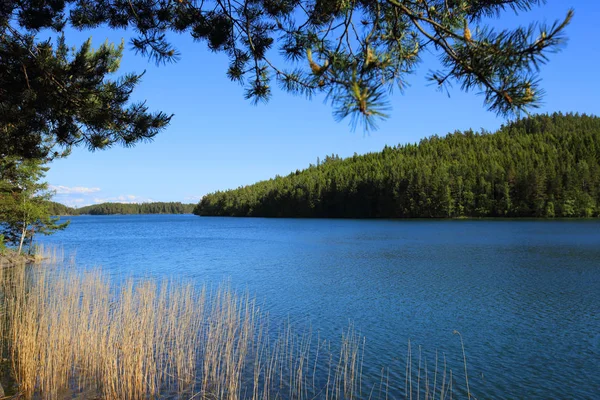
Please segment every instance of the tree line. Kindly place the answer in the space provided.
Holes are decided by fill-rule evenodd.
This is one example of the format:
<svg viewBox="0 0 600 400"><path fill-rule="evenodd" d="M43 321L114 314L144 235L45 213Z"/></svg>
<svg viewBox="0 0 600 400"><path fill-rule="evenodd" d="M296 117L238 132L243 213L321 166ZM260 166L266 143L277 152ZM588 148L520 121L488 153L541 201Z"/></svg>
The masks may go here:
<svg viewBox="0 0 600 400"><path fill-rule="evenodd" d="M220 191L204 196L194 210L196 215L213 216L388 218L530 217L600 217L600 118L593 116L555 113L551 115L538 115L507 124L494 133L469 131L451 133L443 137L435 135L414 144L385 147L382 151L343 159L335 155L329 156L306 169L232 190Z"/></svg>
<svg viewBox="0 0 600 400"><path fill-rule="evenodd" d="M51 215L71 216L80 215L103 215L126 214L192 214L195 204L187 204L179 202L160 202L138 203L116 203L110 202L86 206L78 208L72 208L56 202L49 202L49 207Z"/></svg>

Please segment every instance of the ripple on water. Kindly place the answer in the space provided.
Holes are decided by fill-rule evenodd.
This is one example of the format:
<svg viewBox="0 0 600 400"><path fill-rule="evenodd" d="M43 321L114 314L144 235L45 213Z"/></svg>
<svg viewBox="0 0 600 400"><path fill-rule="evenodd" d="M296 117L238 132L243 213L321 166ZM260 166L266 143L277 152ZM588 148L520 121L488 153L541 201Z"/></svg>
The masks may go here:
<svg viewBox="0 0 600 400"><path fill-rule="evenodd" d="M462 376L462 352L456 330L463 335L468 362L471 387L479 398L564 398L595 399L600 389L600 221L397 221L200 218L193 216L84 216L74 218L70 228L42 241L62 245L66 252L75 251L80 267L100 265L115 278L133 276L171 276L213 285L228 279L233 287L254 293L274 319L289 319L301 326L310 326L324 338L338 340L350 319L366 339L364 372L380 383L381 367L389 367L390 381L404 382L408 339L412 342L413 358L419 345L429 362L445 354L458 379Z"/></svg>

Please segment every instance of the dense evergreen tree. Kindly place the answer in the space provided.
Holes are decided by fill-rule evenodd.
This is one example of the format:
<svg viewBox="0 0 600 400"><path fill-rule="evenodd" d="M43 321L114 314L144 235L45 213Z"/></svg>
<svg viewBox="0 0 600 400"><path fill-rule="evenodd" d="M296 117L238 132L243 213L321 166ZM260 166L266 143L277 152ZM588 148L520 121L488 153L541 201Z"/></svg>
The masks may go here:
<svg viewBox="0 0 600 400"><path fill-rule="evenodd" d="M316 166L311 165L308 169L236 189L206 195L196 207L194 214L210 216L320 217L378 218L430 217L441 218L472 217L600 217L600 117L572 114L552 114L522 119L504 126L497 133L465 131L451 133L444 137L433 136L418 143L384 148L381 152L341 159L335 155L327 157Z"/></svg>
<svg viewBox="0 0 600 400"><path fill-rule="evenodd" d="M76 215L77 212L76 209L67 206L63 204L52 201L48 201L47 204L50 214L50 215L57 216L65 216Z"/></svg>
<svg viewBox="0 0 600 400"><path fill-rule="evenodd" d="M191 214L195 204L187 204L179 202L161 202L139 203L104 203L87 206L75 209L56 202L50 202L49 208L54 212L52 215L101 215L124 214Z"/></svg>
<svg viewBox="0 0 600 400"><path fill-rule="evenodd" d="M52 217L47 203L52 194L48 189L47 183L41 181L47 169L39 160L21 160L8 157L0 160L0 234L3 242L16 247L17 253L21 253L24 245L32 243L35 234L42 234L47 235L63 229L67 226L68 222L60 223L57 218Z"/></svg>
<svg viewBox="0 0 600 400"><path fill-rule="evenodd" d="M12 27L12 21L3 21L0 12L0 22L4 25L0 29L0 157L14 156L24 158L48 159L66 155L72 146L83 145L91 149L104 149L116 143L125 146L130 146L142 140L149 140L168 124L171 117L162 113L149 113L143 103L129 104L129 97L142 76L130 74L115 80L107 79L118 70L124 45L116 47L106 43L94 51L89 40L76 51L70 51L62 35L54 45L51 41L37 42L34 34L25 34Z"/></svg>

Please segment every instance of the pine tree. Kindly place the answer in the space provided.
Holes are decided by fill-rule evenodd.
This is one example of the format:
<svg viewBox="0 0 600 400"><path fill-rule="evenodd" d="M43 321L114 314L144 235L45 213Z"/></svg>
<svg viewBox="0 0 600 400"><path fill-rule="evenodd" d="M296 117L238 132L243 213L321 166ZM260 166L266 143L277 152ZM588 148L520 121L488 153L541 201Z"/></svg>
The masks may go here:
<svg viewBox="0 0 600 400"><path fill-rule="evenodd" d="M31 246L35 234L49 235L68 226L69 222L60 223L58 217L51 217L48 201L52 195L48 188L47 183L40 182L47 170L37 159L25 160L20 160L12 158L5 158L0 163L0 231L5 243L18 247L16 251L20 254L27 240Z"/></svg>
<svg viewBox="0 0 600 400"><path fill-rule="evenodd" d="M336 119L350 118L352 125L361 122L368 130L388 114L388 94L392 88L405 90L407 77L417 69L422 53L432 51L441 59L440 69L430 74L429 79L442 89L454 82L464 90L484 93L484 106L501 115L510 115L538 107L542 92L537 76L538 69L565 40L564 31L574 13L570 10L563 20L550 25L537 24L498 31L489 25L490 17L506 12L523 12L541 4L544 0L267 0L177 1L47 0L25 1L8 0L0 3L0 154L45 155L57 145L67 147L82 144L94 149L120 143L127 146L152 137L168 124L170 117L161 113L149 114L145 105L126 105L141 75L132 74L115 81L107 80L117 69L122 47L106 44L93 52L87 42L74 54L70 54L61 38L56 45L35 39L40 29L52 29L60 36L69 25L77 29L91 28L104 24L114 29L132 28L139 34L131 43L138 52L161 63L177 60L180 54L166 38L169 32L185 34L205 43L211 51L223 53L230 59L227 77L245 85L245 97L257 103L271 98L273 80L289 92L310 96L321 92L331 101ZM282 53L289 62L278 63L269 56L276 52Z"/></svg>
<svg viewBox="0 0 600 400"><path fill-rule="evenodd" d="M0 157L13 156L46 159L66 155L72 146L83 145L93 150L106 148L116 143L126 146L130 146L142 140L149 140L169 123L170 117L163 113L149 113L145 104L128 104L130 94L141 79L141 75L129 74L115 80L107 79L118 70L124 44L116 47L111 44L105 43L95 50L91 48L91 40L86 41L77 51L69 50L65 43L64 36L60 36L54 45L51 41L37 42L34 34L24 34L12 27L12 23L8 20L0 33L0 117Z"/></svg>

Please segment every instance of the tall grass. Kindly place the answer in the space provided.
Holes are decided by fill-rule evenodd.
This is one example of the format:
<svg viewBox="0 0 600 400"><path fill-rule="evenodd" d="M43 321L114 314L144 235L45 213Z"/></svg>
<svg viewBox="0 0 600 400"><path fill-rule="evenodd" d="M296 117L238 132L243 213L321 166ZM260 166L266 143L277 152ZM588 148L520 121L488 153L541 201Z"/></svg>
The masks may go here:
<svg viewBox="0 0 600 400"><path fill-rule="evenodd" d="M92 398L133 400L155 398L214 399L353 399L388 398L392 385L396 393L403 383L405 398L430 400L452 398L453 377L443 361L431 368L421 356L416 367L409 347L404 382L389 382L389 372L385 367L377 378L363 375L365 340L351 327L343 333L339 343L326 341L308 331L298 334L288 322L274 327L249 294L239 295L227 285L209 289L173 281L131 280L116 286L99 270L81 271L65 263L60 252L53 252L39 265L0 269L1 350L12 362L11 371L17 383L18 395L27 398L60 399L83 393Z"/></svg>

